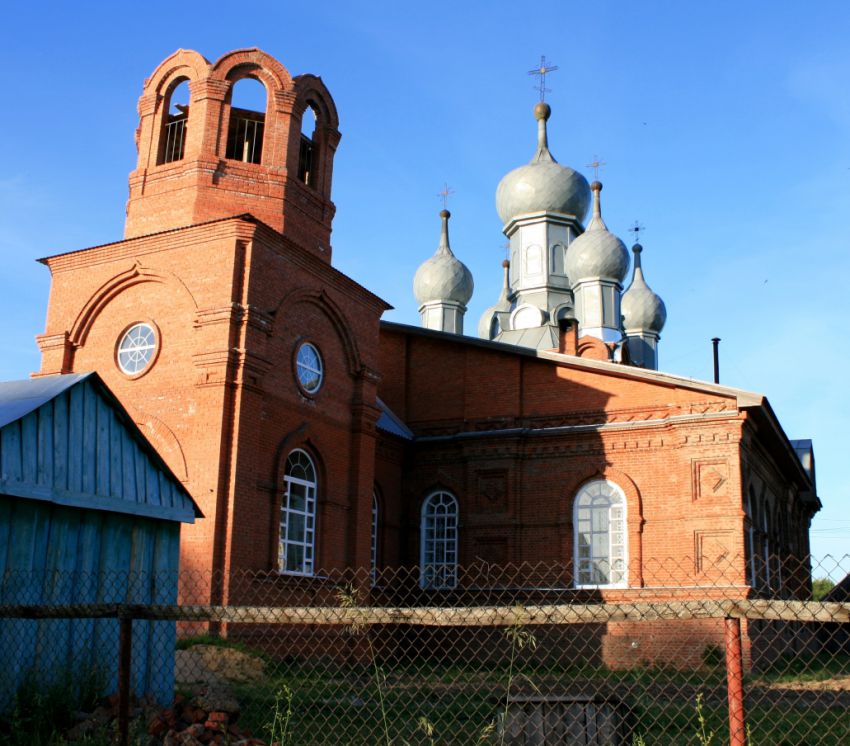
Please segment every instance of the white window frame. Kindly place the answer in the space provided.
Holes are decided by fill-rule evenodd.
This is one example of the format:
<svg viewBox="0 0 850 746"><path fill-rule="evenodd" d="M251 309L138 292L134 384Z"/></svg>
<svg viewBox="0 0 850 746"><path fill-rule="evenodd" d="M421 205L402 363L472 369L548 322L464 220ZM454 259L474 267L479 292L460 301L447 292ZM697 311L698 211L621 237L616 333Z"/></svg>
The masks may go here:
<svg viewBox="0 0 850 746"><path fill-rule="evenodd" d="M317 480L315 464L309 454L301 449L294 449L287 457L284 473L284 490L281 504L278 564L280 574L306 576L313 576L315 568L315 535ZM312 473L312 479L293 476L290 471L294 457L306 459ZM303 488L304 498L304 509L293 508L290 502L292 487ZM303 549L301 565L295 569L286 569L289 552ZM303 518L303 528L299 536L290 536L289 532L292 526L292 519L296 517Z"/></svg>
<svg viewBox="0 0 850 746"><path fill-rule="evenodd" d="M145 321L138 321L126 328L119 338L116 348L116 364L123 374L132 378L138 378L151 367L157 355L159 340L158 331L154 325ZM130 363L141 366L133 369L128 368ZM135 332L135 338L131 337Z"/></svg>
<svg viewBox="0 0 850 746"><path fill-rule="evenodd" d="M576 588L628 588L628 538L627 501L623 490L611 480L594 480L583 485L573 500L574 554L574 583ZM593 534L606 535L607 556L595 557L593 553ZM593 582L592 575L594 567L597 562L608 562L608 582ZM594 529L594 511L604 517L605 529ZM620 573L621 579L611 583L613 573ZM582 535L591 537L589 541L581 541Z"/></svg>
<svg viewBox="0 0 850 746"><path fill-rule="evenodd" d="M310 342L303 342L297 347L295 364L296 370L296 375L300 388L307 394L312 396L318 393L324 383L324 364L322 356L318 348ZM306 358L312 353L316 361L311 361Z"/></svg>
<svg viewBox="0 0 850 746"><path fill-rule="evenodd" d="M443 490L438 490L427 496L422 505L420 528L420 586L425 589L452 589L457 586L458 570L458 539L459 505L457 498L450 492Z"/></svg>

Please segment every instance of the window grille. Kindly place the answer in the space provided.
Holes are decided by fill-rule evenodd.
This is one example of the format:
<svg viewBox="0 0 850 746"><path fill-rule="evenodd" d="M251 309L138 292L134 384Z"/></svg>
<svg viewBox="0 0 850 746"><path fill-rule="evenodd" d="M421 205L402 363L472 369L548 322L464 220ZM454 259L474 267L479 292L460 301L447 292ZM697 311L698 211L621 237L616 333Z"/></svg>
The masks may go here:
<svg viewBox="0 0 850 746"><path fill-rule="evenodd" d="M284 477L284 493L281 506L279 552L279 569L283 574L312 575L314 570L315 519L316 509L316 493L317 485L315 468L308 454L301 450L294 450L287 459Z"/></svg>
<svg viewBox="0 0 850 746"><path fill-rule="evenodd" d="M430 495L423 504L421 520L421 584L423 588L451 589L457 585L458 541L458 504L456 498L449 493L440 491Z"/></svg>
<svg viewBox="0 0 850 746"><path fill-rule="evenodd" d="M598 480L585 485L576 496L574 513L576 586L602 586L625 587L627 583L627 556L626 505L624 495L618 486L606 480Z"/></svg>
<svg viewBox="0 0 850 746"><path fill-rule="evenodd" d="M161 163L167 163L182 160L184 156L185 139L187 127L188 115L182 113L178 115L170 116L169 117L165 127L165 141Z"/></svg>
<svg viewBox="0 0 850 746"><path fill-rule="evenodd" d="M118 367L126 374L132 376L138 375L149 366L155 354L157 345L156 333L151 325L144 323L137 323L130 327L122 336L118 344L117 357Z"/></svg>
<svg viewBox="0 0 850 746"><path fill-rule="evenodd" d="M261 163L262 158L264 131L264 115L259 113L246 110L233 108L231 113L226 152L226 158L248 163Z"/></svg>

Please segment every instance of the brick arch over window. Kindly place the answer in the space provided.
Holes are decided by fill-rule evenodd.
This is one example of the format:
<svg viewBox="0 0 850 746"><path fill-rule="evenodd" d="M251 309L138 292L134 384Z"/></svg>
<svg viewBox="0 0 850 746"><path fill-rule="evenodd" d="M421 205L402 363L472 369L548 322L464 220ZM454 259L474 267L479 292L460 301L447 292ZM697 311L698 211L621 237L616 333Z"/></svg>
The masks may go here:
<svg viewBox="0 0 850 746"><path fill-rule="evenodd" d="M162 96L177 78L185 78L191 82L205 79L209 74L211 67L210 62L196 51L179 49L159 64L144 84L144 92L156 94Z"/></svg>
<svg viewBox="0 0 850 746"><path fill-rule="evenodd" d="M146 437L150 440L160 455L170 468L181 481L187 482L189 478L186 458L181 444L175 433L160 419L125 402L125 407L131 411L133 420Z"/></svg>
<svg viewBox="0 0 850 746"><path fill-rule="evenodd" d="M136 144L139 155L139 167L152 167L162 162L162 143L169 114L171 95L176 87L182 82L187 81L190 89L190 110L191 108L191 96L195 94L197 85L208 78L210 71L210 62L193 50L180 49L162 62L145 82L142 96L139 101L139 112L142 122L136 133ZM186 141L186 155L195 155L200 143L200 138ZM199 128L202 123L196 119ZM152 113L153 117L145 116Z"/></svg>
<svg viewBox="0 0 850 746"><path fill-rule="evenodd" d="M294 291L283 298L274 311L275 325L279 324L286 316L286 310L302 303L311 304L324 315L328 318L341 341L349 372L353 376L358 374L362 368L362 361L357 342L341 310L324 290L306 288ZM274 325L270 333L275 333Z"/></svg>
<svg viewBox="0 0 850 746"><path fill-rule="evenodd" d="M279 61L257 48L244 48L227 53L217 60L212 66L210 72L210 79L234 82L244 77L255 77L264 84L271 98L276 91L284 91L291 90L293 86L293 79L289 72Z"/></svg>
<svg viewBox="0 0 850 746"><path fill-rule="evenodd" d="M305 74L295 78L295 97L290 127L292 133L301 130L308 109L312 110L316 118L315 127L313 133L290 137L287 155L287 171L299 181L317 192L326 199L330 200L334 155L340 139L338 114L331 95L320 78L311 74Z"/></svg>
<svg viewBox="0 0 850 746"><path fill-rule="evenodd" d="M74 321L69 332L69 342L76 347L84 345L88 334L95 321L103 309L116 297L128 288L146 282L156 282L169 285L185 294L191 301L193 308L196 312L198 307L194 297L185 284L173 273L144 267L137 263L129 269L112 277L90 296Z"/></svg>
<svg viewBox="0 0 850 746"><path fill-rule="evenodd" d="M643 562L643 530L645 522L643 511L644 507L641 491L628 473L607 464L604 468L590 469L576 475L576 479L570 483L565 485L559 513L559 522L563 525L569 525L571 530L563 534L565 541L561 553L563 557L572 561L574 557L575 528L574 523L574 500L584 485L593 481L606 480L615 484L623 492L626 502L626 522L628 537L628 578L630 587L643 586L645 572Z"/></svg>
<svg viewBox="0 0 850 746"><path fill-rule="evenodd" d="M317 124L337 130L339 126L338 114L333 100L328 90L320 78L311 74L304 74L295 78L296 110L303 113L307 105L312 105L317 114Z"/></svg>

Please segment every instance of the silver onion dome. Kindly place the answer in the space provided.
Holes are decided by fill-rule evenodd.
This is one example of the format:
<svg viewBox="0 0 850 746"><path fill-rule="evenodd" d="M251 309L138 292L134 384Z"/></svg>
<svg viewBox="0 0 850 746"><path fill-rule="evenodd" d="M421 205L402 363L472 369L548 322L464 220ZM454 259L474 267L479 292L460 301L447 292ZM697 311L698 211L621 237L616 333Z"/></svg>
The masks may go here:
<svg viewBox="0 0 850 746"><path fill-rule="evenodd" d="M666 308L662 299L646 284L642 270L641 261L642 246L636 243L632 249L634 253L634 272L632 282L622 296L621 307L625 331L648 331L660 333L666 321Z"/></svg>
<svg viewBox="0 0 850 746"><path fill-rule="evenodd" d="M495 304L486 309L479 320L478 331L479 338L490 339L494 315L499 312L506 313L511 311L509 273L510 263L507 259L502 262L504 276L502 288L499 298Z"/></svg>
<svg viewBox="0 0 850 746"><path fill-rule="evenodd" d="M440 214L442 223L440 243L434 255L420 265L414 277L413 289L416 300L421 304L442 300L452 301L466 305L472 296L474 287L472 275L468 268L454 256L449 245L448 230L448 221L450 214L448 210L442 210Z"/></svg>
<svg viewBox="0 0 850 746"><path fill-rule="evenodd" d="M568 167L558 164L549 151L546 124L551 112L549 105L541 102L535 106L534 113L538 123L538 146L536 154L529 163L513 170L503 177L496 190L496 208L502 223L506 224L519 215L543 211L570 215L581 223L586 215L590 200L588 184L584 176Z"/></svg>
<svg viewBox="0 0 850 746"><path fill-rule="evenodd" d="M565 271L573 287L581 280L590 278L607 279L622 283L628 271L629 265L629 255L624 243L607 229L601 215L600 194L603 185L597 180L590 186L593 193L593 217L585 232L574 240L569 246L566 254Z"/></svg>

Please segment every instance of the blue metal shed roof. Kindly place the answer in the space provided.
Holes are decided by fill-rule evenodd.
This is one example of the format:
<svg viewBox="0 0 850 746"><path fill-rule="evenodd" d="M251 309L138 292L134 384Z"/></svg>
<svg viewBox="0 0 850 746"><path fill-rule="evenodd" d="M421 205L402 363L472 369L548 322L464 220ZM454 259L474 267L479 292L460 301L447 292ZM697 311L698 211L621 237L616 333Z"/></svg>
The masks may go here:
<svg viewBox="0 0 850 746"><path fill-rule="evenodd" d="M110 511L190 523L203 515L192 497L100 377L93 373L55 375L16 381L0 382L0 494L45 501L75 507Z"/></svg>
<svg viewBox="0 0 850 746"><path fill-rule="evenodd" d="M30 413L77 383L92 375L92 373L53 375L30 379L0 382L0 428Z"/></svg>

